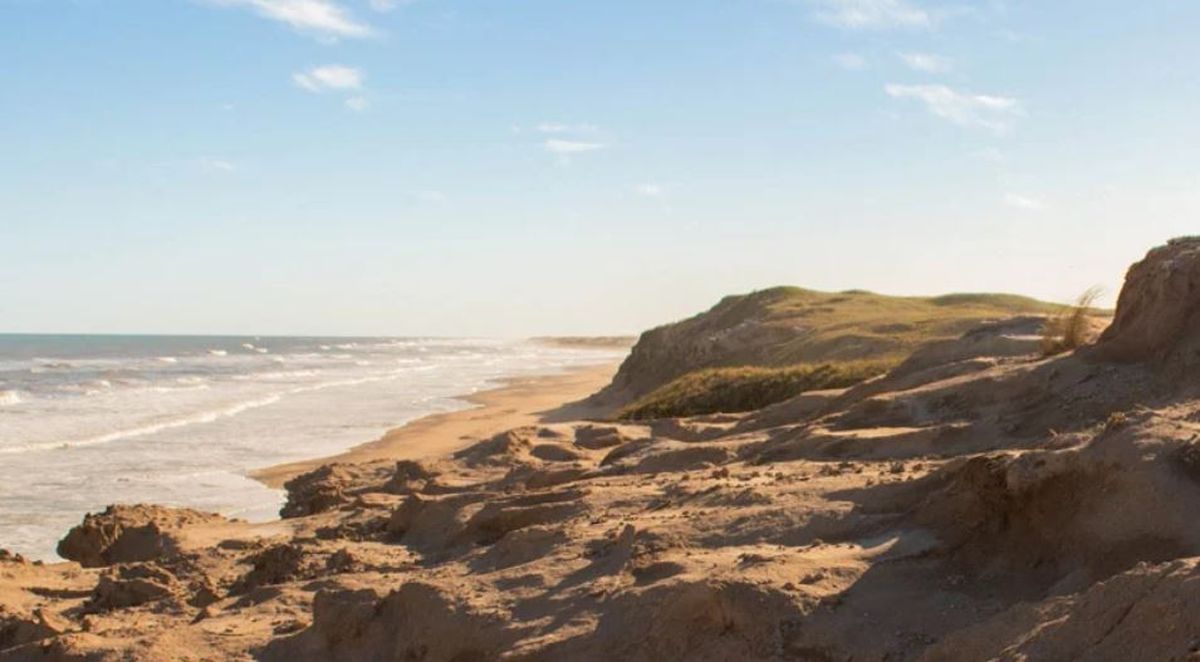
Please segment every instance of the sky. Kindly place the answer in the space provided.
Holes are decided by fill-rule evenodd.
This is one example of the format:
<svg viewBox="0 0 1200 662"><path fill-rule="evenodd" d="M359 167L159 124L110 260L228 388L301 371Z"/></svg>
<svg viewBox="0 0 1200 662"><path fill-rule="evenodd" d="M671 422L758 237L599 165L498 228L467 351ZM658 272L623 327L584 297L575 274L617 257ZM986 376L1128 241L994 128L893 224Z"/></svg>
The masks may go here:
<svg viewBox="0 0 1200 662"><path fill-rule="evenodd" d="M889 294L1002 291L1064 302L1098 284L1115 300L1125 269L1153 246L1200 228L1200 3L1162 0L604 0L0 0L0 332L519 336L632 333L705 310L725 295L785 284L824 290L866 289Z"/></svg>

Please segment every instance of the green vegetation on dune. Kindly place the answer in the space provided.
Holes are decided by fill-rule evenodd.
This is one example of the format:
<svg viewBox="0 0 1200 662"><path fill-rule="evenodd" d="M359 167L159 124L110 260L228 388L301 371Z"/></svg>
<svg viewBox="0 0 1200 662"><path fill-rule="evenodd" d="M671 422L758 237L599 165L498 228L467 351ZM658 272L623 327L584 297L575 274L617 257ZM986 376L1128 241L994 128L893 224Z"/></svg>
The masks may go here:
<svg viewBox="0 0 1200 662"><path fill-rule="evenodd" d="M807 391L847 387L885 372L891 364L880 362L846 362L837 364L799 365L778 368L762 367L715 368L690 373L657 389L621 410L617 417L626 420L644 420L658 418L692 416L716 413L731 413L755 410L790 398Z"/></svg>
<svg viewBox="0 0 1200 662"><path fill-rule="evenodd" d="M864 291L822 292L796 287L778 287L725 298L710 310L687 319L644 332L610 386L597 396L610 404L626 405L679 378L704 369L749 366L778 368L863 361L892 364L905 360L916 348L928 342L956 338L985 321L1004 319L1019 315L1055 315L1063 307L1012 294L971 293L929 297L896 297Z"/></svg>

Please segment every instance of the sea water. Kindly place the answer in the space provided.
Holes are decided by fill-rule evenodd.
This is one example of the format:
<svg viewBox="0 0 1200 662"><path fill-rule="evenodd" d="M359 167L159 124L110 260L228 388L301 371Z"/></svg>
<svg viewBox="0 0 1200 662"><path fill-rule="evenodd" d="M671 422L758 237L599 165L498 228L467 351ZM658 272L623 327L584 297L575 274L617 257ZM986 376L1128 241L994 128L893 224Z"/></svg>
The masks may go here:
<svg viewBox="0 0 1200 662"><path fill-rule="evenodd" d="M488 388L504 377L556 372L569 367L615 360L621 354L614 350L571 348L534 342L478 339L0 335L0 546L36 559L55 560L55 542L85 514L111 503L147 502L197 508L260 522L275 517L284 495L247 477L256 468L333 454L379 437L384 431L421 416L470 406L454 397Z"/></svg>

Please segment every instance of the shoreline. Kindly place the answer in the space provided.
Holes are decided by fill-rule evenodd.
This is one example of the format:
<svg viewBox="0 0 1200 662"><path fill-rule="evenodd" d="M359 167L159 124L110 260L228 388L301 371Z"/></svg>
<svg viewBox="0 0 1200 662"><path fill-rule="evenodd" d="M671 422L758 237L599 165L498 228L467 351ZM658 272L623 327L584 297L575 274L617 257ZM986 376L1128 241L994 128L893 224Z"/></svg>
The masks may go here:
<svg viewBox="0 0 1200 662"><path fill-rule="evenodd" d="M603 363L569 368L560 373L504 378L495 387L454 398L473 405L460 410L426 415L389 430L377 439L359 444L337 454L271 466L252 471L246 476L274 489L281 489L288 480L328 464L358 464L381 460L417 460L445 455L506 430L562 417L576 420L602 416L606 410L602 407L584 405L581 401L599 390L609 382L620 364L620 359Z"/></svg>

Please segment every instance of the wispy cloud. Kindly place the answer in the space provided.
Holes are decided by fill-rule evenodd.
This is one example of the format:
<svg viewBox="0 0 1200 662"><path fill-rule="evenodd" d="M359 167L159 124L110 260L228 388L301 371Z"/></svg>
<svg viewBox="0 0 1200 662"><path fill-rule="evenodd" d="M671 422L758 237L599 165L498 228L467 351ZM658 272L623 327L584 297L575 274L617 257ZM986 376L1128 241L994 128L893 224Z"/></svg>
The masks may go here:
<svg viewBox="0 0 1200 662"><path fill-rule="evenodd" d="M360 70L340 65L327 65L316 67L306 72L296 72L292 77L295 84L309 91L318 93L330 90L349 90L361 88L364 76Z"/></svg>
<svg viewBox="0 0 1200 662"><path fill-rule="evenodd" d="M866 69L868 65L865 57L856 53L842 53L832 56L834 63L844 69L852 71L857 71Z"/></svg>
<svg viewBox="0 0 1200 662"><path fill-rule="evenodd" d="M373 34L373 30L369 25L354 18L350 11L334 0L209 0L219 6L244 7L267 19L283 23L297 30L314 34L327 38L364 38Z"/></svg>
<svg viewBox="0 0 1200 662"><path fill-rule="evenodd" d="M1013 193L1005 194L1004 203L1009 206L1018 209L1028 211L1040 211L1044 209L1045 205L1041 200L1023 195Z"/></svg>
<svg viewBox="0 0 1200 662"><path fill-rule="evenodd" d="M829 24L848 29L871 29L876 30L900 28L928 28L935 24L935 15L905 0L810 0L816 7L816 18Z"/></svg>
<svg viewBox="0 0 1200 662"><path fill-rule="evenodd" d="M591 152L602 150L606 148L605 143L558 139L553 138L545 140L542 144L545 150L557 156L560 165L566 165L570 163L571 157Z"/></svg>
<svg viewBox="0 0 1200 662"><path fill-rule="evenodd" d="M958 91L944 85L906 85L890 84L885 86L886 93L893 98L920 100L930 113L961 126L985 128L1000 133L1007 131L1015 119L1025 114L1019 100L1009 97L975 94Z"/></svg>
<svg viewBox="0 0 1200 662"><path fill-rule="evenodd" d="M363 112L370 106L369 102L366 98L359 96L347 98L344 104L347 109L356 112Z"/></svg>
<svg viewBox="0 0 1200 662"><path fill-rule="evenodd" d="M555 139L548 139L543 143L546 150L557 154L566 155L584 153L603 149L607 146L602 143Z"/></svg>
<svg viewBox="0 0 1200 662"><path fill-rule="evenodd" d="M635 186L634 190L637 194L648 197L660 197L664 194L664 189L660 184L652 183L646 183Z"/></svg>
<svg viewBox="0 0 1200 662"><path fill-rule="evenodd" d="M908 67L916 71L928 73L944 73L950 71L953 67L953 62L949 59L938 55L925 53L902 53L897 53L897 55Z"/></svg>

